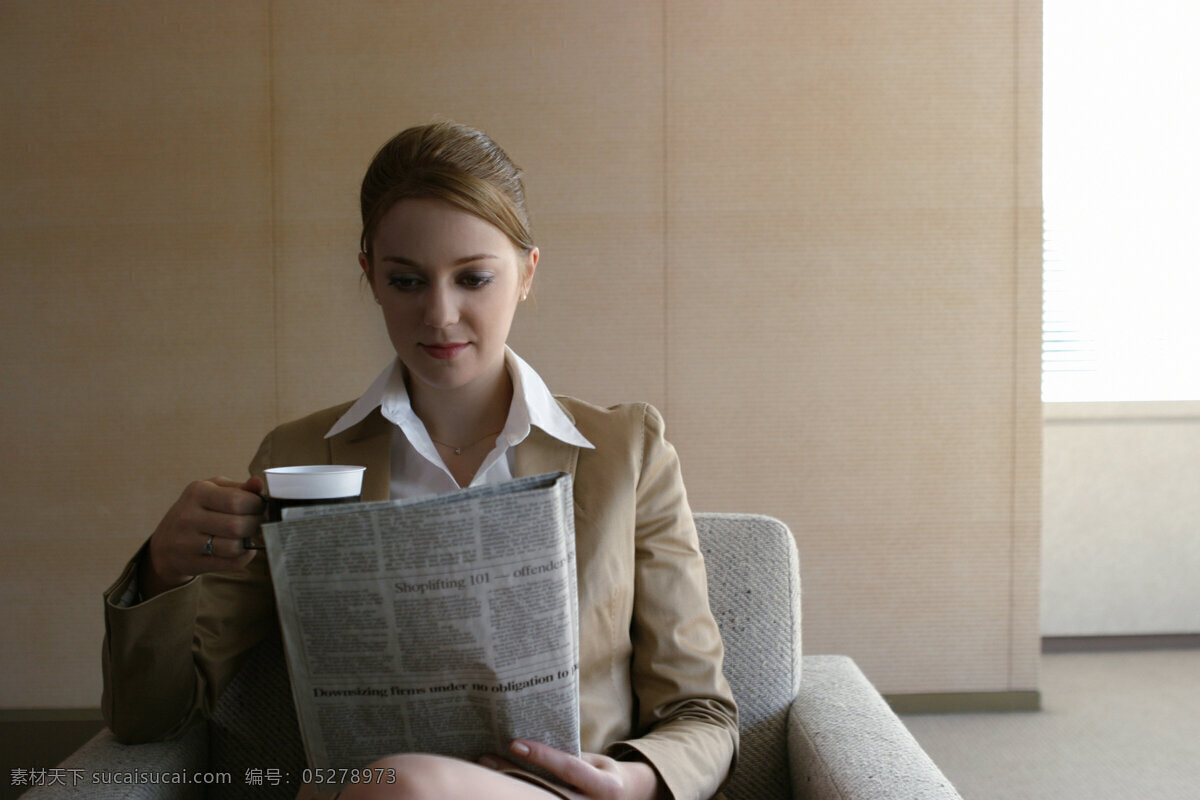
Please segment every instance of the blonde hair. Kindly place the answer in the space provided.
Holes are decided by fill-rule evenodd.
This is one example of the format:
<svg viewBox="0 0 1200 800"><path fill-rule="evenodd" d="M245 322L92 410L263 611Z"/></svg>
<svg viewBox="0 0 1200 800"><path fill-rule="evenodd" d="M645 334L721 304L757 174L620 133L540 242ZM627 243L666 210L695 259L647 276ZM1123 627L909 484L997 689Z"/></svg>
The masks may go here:
<svg viewBox="0 0 1200 800"><path fill-rule="evenodd" d="M498 228L520 249L527 252L534 247L519 169L496 143L482 131L453 122L439 122L404 130L385 144L373 158L362 181L360 200L363 227L359 246L370 263L374 236L380 222L395 203L407 198L431 198L445 201L483 219Z"/></svg>

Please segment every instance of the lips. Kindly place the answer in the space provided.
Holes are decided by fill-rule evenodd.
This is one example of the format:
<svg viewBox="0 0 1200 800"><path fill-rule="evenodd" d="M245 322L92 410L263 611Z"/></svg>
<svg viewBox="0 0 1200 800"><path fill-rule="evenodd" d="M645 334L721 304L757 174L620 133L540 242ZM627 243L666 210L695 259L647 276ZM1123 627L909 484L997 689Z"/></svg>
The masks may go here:
<svg viewBox="0 0 1200 800"><path fill-rule="evenodd" d="M429 344L421 343L419 345L424 352L436 359L443 360L453 359L468 347L468 343L445 343Z"/></svg>

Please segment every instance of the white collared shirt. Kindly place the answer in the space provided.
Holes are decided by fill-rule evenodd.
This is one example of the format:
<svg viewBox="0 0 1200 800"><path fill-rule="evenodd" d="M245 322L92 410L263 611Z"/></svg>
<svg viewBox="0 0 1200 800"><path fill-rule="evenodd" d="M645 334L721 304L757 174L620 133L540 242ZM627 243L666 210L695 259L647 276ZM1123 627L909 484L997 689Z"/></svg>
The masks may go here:
<svg viewBox="0 0 1200 800"><path fill-rule="evenodd" d="M390 495L392 499L403 499L441 494L460 488L438 451L424 424L413 410L404 381L404 368L397 357L384 369L367 390L327 432L326 439L364 420L378 406L383 417L392 422ZM502 482L512 478L513 448L528 436L533 425L568 444L589 449L595 448L579 431L555 399L539 375L510 348L506 347L505 362L513 384L513 395L506 423L472 480L470 486Z"/></svg>

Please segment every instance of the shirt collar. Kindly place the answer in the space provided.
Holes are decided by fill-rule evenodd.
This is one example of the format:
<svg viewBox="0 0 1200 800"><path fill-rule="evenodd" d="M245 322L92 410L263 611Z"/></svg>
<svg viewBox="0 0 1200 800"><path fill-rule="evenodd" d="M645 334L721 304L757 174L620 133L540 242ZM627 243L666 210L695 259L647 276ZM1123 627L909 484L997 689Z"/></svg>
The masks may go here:
<svg viewBox="0 0 1200 800"><path fill-rule="evenodd" d="M513 384L513 397L507 421L502 432L510 445L516 445L527 437L533 425L565 443L592 450L595 446L585 438L533 368L506 346L505 359ZM429 436L423 424L413 411L403 378L403 366L397 357L384 368L367 390L330 429L324 438L330 438L359 423L378 407L385 418L399 426L411 443L420 450Z"/></svg>
<svg viewBox="0 0 1200 800"><path fill-rule="evenodd" d="M568 444L588 449L595 449L594 445L582 435L570 417L557 401L537 372L506 345L506 363L513 381L513 399L506 431L520 433L519 439L510 440L513 445L527 437L531 425L536 426L552 436ZM514 416L525 416L525 420L520 420L520 427L514 425Z"/></svg>

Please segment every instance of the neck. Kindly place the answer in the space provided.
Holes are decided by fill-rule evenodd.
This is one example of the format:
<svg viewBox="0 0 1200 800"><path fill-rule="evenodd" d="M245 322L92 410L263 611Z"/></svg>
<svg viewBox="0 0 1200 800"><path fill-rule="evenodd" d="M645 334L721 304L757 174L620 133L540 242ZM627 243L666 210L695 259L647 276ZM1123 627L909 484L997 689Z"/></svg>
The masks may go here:
<svg viewBox="0 0 1200 800"><path fill-rule="evenodd" d="M499 374L490 380L477 380L468 385L448 390L441 390L425 385L420 385L405 376L413 411L424 424L432 439L455 446L469 444L490 433L500 431L505 425L512 400L513 386L506 366L502 366Z"/></svg>

